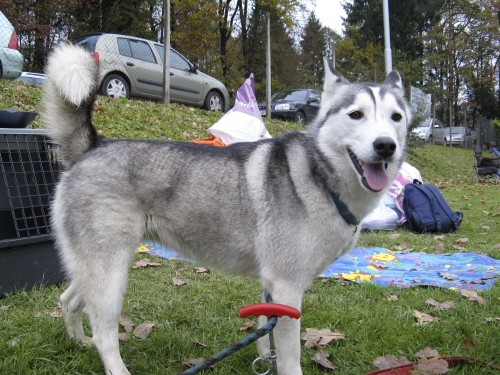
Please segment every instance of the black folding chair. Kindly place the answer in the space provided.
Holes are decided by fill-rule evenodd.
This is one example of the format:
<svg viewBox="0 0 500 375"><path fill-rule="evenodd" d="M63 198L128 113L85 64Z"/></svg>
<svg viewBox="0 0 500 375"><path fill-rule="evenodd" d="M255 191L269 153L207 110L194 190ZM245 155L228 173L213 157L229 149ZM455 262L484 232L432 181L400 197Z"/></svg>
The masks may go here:
<svg viewBox="0 0 500 375"><path fill-rule="evenodd" d="M475 145L474 149L476 161L476 165L474 167L478 180L478 181L485 177L491 176L495 176L500 179L499 171L500 163L500 158L491 158L482 156L482 149L479 145Z"/></svg>

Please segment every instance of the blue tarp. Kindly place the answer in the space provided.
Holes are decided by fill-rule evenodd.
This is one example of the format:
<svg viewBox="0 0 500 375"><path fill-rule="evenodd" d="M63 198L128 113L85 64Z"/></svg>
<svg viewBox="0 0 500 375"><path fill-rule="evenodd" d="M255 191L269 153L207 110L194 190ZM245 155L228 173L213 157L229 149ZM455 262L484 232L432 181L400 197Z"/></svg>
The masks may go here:
<svg viewBox="0 0 500 375"><path fill-rule="evenodd" d="M405 288L415 286L432 286L453 289L486 290L492 287L500 275L500 261L482 254L470 253L430 254L417 252L403 253L394 252L384 248L376 247L372 248L354 248L331 264L320 276L322 277L349 280L355 282L372 282L380 286ZM174 250L167 249L154 242L147 242L139 248L139 251L169 259L185 259L177 254Z"/></svg>

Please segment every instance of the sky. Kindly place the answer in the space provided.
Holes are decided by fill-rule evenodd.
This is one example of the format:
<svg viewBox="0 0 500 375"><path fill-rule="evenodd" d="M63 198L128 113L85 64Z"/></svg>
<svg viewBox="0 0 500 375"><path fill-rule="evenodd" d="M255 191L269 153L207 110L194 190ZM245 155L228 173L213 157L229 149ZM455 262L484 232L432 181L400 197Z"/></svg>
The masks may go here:
<svg viewBox="0 0 500 375"><path fill-rule="evenodd" d="M341 4L344 0L316 0L316 5L314 9L317 17L320 21L322 25L330 28L337 32L338 34L343 35L342 28L342 17L345 17L345 13L343 8Z"/></svg>

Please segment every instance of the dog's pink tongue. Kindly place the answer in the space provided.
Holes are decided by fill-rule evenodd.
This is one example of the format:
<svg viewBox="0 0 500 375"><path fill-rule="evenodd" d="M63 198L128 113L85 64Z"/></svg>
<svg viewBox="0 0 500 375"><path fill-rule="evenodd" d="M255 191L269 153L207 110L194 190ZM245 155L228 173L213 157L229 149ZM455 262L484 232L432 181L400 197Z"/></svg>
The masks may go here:
<svg viewBox="0 0 500 375"><path fill-rule="evenodd" d="M371 189L375 191L379 191L383 189L387 186L389 180L388 176L385 171L384 162L374 164L369 163L363 164L363 175L368 185Z"/></svg>

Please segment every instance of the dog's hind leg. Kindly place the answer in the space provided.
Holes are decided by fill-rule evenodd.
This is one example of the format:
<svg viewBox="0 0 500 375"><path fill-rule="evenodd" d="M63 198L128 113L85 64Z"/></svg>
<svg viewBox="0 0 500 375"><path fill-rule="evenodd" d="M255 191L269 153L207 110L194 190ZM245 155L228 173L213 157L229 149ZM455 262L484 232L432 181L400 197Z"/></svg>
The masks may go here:
<svg viewBox="0 0 500 375"><path fill-rule="evenodd" d="M72 282L68 288L60 297L61 308L67 331L68 335L73 338L87 346L92 346L92 339L86 336L83 329L82 318L84 304L80 292L76 283Z"/></svg>
<svg viewBox="0 0 500 375"><path fill-rule="evenodd" d="M273 331L278 357L278 373L289 375L302 375L300 363L301 352L300 345L300 320L284 317L279 319L278 323ZM269 290L273 299L273 302L287 305L300 310L304 291L295 282L281 279L270 282L263 281L263 286ZM269 352L269 340L267 336L259 341L259 351L261 356ZM264 324L267 319L260 317L260 325Z"/></svg>
<svg viewBox="0 0 500 375"><path fill-rule="evenodd" d="M123 302L127 287L128 272L136 245L125 244L115 239L116 243L108 243L105 248L101 248L94 252L94 258L85 271L85 283L83 283L83 296L86 311L89 316L93 334L92 340L97 349L104 366L107 375L129 375L120 354L118 332L120 316Z"/></svg>

